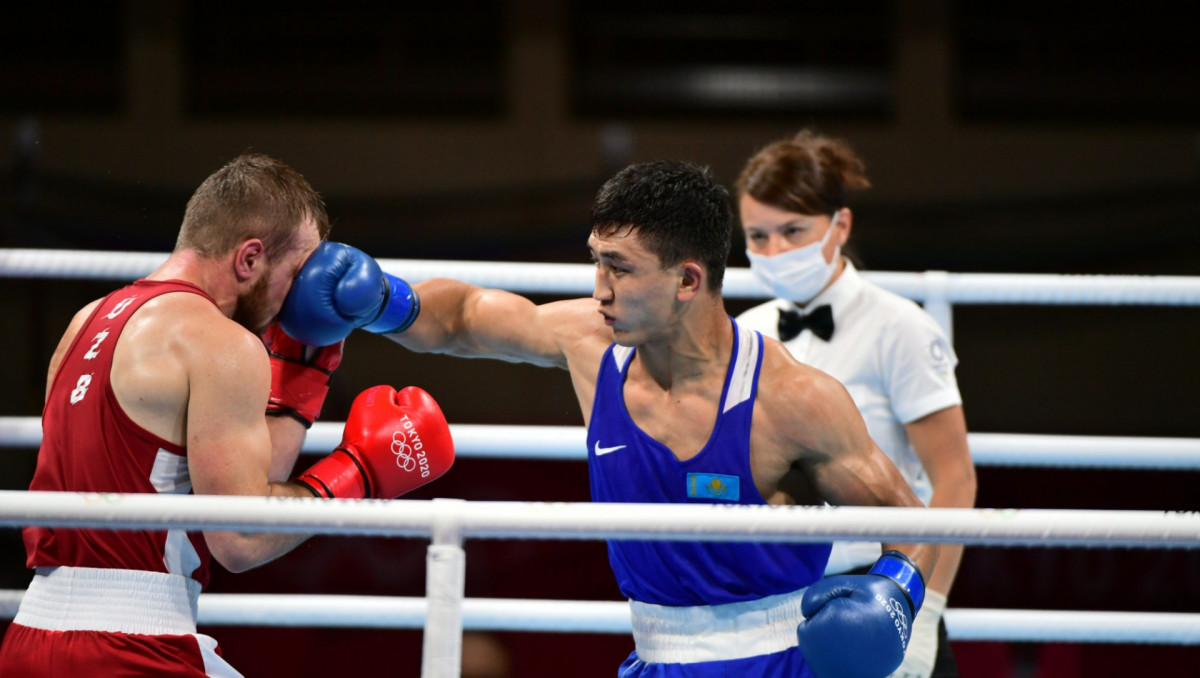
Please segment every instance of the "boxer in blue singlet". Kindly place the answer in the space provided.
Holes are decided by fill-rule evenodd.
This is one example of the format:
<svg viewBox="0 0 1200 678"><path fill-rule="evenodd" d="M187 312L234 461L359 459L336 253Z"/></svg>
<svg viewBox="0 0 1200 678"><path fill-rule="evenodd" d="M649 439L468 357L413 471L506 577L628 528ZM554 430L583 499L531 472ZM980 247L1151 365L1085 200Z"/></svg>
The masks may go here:
<svg viewBox="0 0 1200 678"><path fill-rule="evenodd" d="M689 663L688 675L801 676L810 676L796 647L796 628L803 619L799 607L804 587L821 578L830 550L830 544L767 544L732 542L612 541L609 545L609 560L621 591L633 602L637 649L623 665L620 676L659 675L649 667ZM750 429L762 353L762 336L734 325L734 345L711 437L693 458L681 462L672 451L642 431L627 413L623 391L627 367L635 349L614 344L605 353L600 368L587 435L592 500L603 502L768 504L755 487L750 465ZM708 605L722 612L689 619L677 610L691 610ZM764 622L747 627L745 620L750 614Z"/></svg>
<svg viewBox="0 0 1200 678"><path fill-rule="evenodd" d="M522 296L442 278L412 286L422 311L405 333L387 336L413 350L529 363L568 370L587 425L593 499L601 502L736 503L780 506L834 504L922 507L896 468L873 443L855 405L839 381L797 362L781 344L737 327L724 308L720 289L733 232L730 196L705 169L678 161L630 165L602 186L593 206L588 245L597 268L593 297L537 305ZM830 545L611 541L610 560L622 591L631 599L636 650L620 668L620 677L799 676L885 676L900 664L924 590L922 576L936 561L937 545L889 544L869 574L821 578ZM327 298L340 277L301 275L291 294ZM335 308L323 322L357 326ZM361 318L374 317L374 309L355 309Z"/></svg>

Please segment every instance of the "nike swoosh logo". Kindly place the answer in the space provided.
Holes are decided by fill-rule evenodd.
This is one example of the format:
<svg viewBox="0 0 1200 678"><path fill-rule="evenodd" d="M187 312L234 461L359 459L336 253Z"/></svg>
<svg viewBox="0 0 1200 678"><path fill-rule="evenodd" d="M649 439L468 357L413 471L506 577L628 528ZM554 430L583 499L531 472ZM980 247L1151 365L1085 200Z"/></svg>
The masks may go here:
<svg viewBox="0 0 1200 678"><path fill-rule="evenodd" d="M600 456L614 452L625 448L627 445L622 445L611 447L601 447L599 441L597 440L594 447L594 452L596 456Z"/></svg>

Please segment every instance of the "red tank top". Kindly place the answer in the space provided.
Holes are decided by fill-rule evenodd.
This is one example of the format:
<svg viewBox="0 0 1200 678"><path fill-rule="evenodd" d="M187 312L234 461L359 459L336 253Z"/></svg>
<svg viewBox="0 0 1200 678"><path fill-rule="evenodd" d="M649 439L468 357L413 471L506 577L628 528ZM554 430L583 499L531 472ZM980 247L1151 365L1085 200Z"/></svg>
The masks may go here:
<svg viewBox="0 0 1200 678"><path fill-rule="evenodd" d="M113 349L129 318L147 301L165 293L188 292L212 298L196 286L179 280L161 281L140 280L105 297L75 337L55 374L42 417L43 438L30 490L117 493L157 493L189 494L191 487L185 447L164 440L133 422L120 406L110 383ZM179 530L148 531L77 529L26 527L23 531L28 567L65 565L83 567L143 570L186 575L207 586L209 574L210 555L202 533Z"/></svg>

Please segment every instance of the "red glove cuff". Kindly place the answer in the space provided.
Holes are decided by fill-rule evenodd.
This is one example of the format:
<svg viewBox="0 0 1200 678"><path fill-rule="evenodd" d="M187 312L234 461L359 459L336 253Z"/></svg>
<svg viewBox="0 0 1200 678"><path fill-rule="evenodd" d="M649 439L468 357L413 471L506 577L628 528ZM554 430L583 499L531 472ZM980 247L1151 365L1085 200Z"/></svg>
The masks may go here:
<svg viewBox="0 0 1200 678"><path fill-rule="evenodd" d="M297 478L297 482L305 486L319 498L331 499L336 498L345 498L358 499L371 498L372 492L368 474L355 457L339 446L334 452L318 461Z"/></svg>
<svg viewBox="0 0 1200 678"><path fill-rule="evenodd" d="M261 336L270 356L272 375L271 389L267 410L267 414L286 414L295 418L308 428L318 417L329 389L331 374L340 365L344 341L318 348L307 347L289 336L275 322Z"/></svg>
<svg viewBox="0 0 1200 678"><path fill-rule="evenodd" d="M329 390L330 374L314 366L290 361L272 354L271 359L272 380L267 410L268 414L287 414L296 418L307 427L311 426L319 414Z"/></svg>

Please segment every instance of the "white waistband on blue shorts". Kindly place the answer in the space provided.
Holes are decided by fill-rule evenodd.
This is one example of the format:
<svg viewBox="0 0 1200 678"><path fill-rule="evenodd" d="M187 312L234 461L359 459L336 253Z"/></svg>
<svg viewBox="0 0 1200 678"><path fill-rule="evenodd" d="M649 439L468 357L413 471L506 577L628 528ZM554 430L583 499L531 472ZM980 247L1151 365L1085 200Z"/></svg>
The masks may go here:
<svg viewBox="0 0 1200 678"><path fill-rule="evenodd" d="M63 567L37 568L35 576L23 597L13 622L27 627L55 631L94 631L152 635L196 634L196 614L200 583L183 575L134 570L73 567Z"/></svg>
<svg viewBox="0 0 1200 678"><path fill-rule="evenodd" d="M749 601L709 606L665 606L635 601L631 601L633 633L638 658L648 663L687 663L737 659L780 652L797 645L796 628L804 618L801 612L801 602L805 589Z"/></svg>

